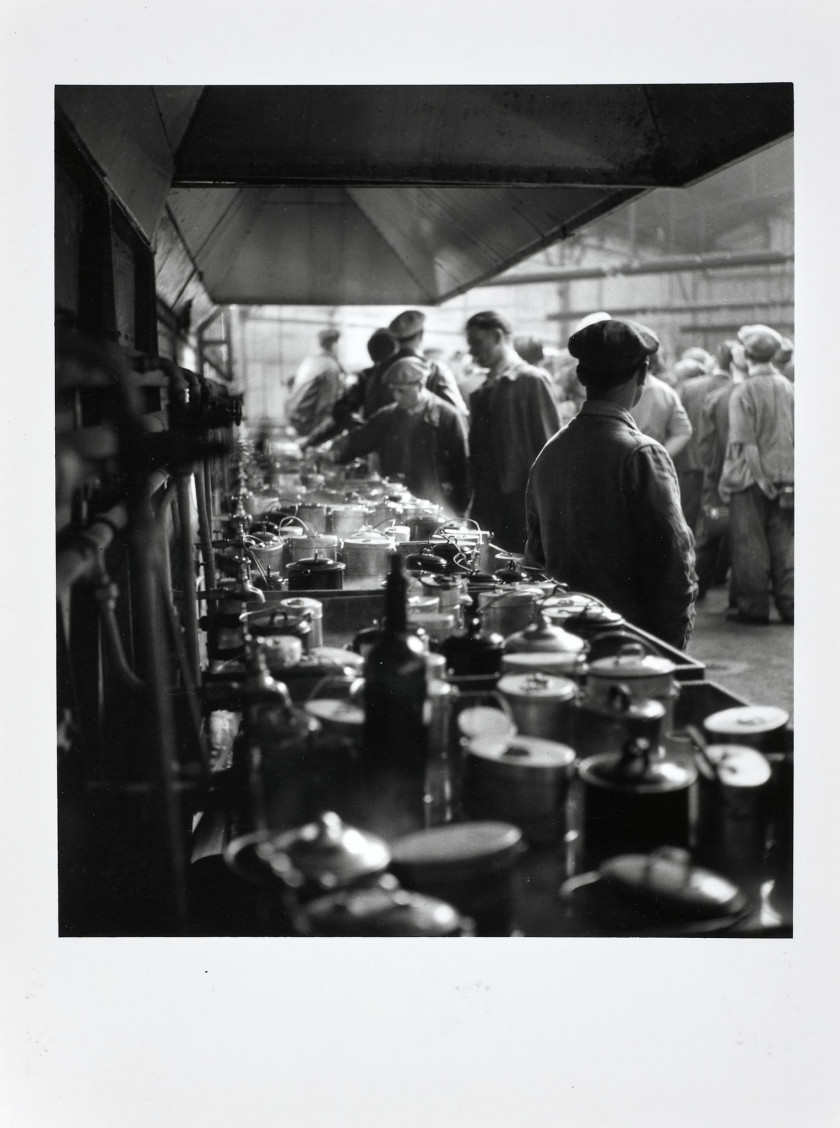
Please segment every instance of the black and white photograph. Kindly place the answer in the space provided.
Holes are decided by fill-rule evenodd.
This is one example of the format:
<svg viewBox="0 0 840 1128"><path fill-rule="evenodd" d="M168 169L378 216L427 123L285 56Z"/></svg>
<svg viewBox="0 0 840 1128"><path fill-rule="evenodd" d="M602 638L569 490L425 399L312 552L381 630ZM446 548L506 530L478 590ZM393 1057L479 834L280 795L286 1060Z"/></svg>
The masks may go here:
<svg viewBox="0 0 840 1128"><path fill-rule="evenodd" d="M628 86L57 86L56 91L56 232L60 935L73 936L675 936L792 934L794 520L793 85L785 82Z"/></svg>
<svg viewBox="0 0 840 1128"><path fill-rule="evenodd" d="M821 17L786 36L761 25L755 4L737 4L720 46L701 14L637 10L639 59L614 25L530 3L519 13L494 4L446 16L421 49L329 5L321 21L279 8L135 14L135 40L83 18L29 84L38 110L14 131L20 197L10 272L28 309L12 351L8 490L20 512L4 585L14 625L7 704L24 779L10 785L6 856L30 944L16 947L6 973L9 1125L179 1124L370 1123L649 1125L819 1128L838 1113L830 1082L837 890L831 703L836 612L824 572L837 551L831 481L836 214L828 207L831 85L803 63ZM259 65L235 64L201 20L237 23ZM469 60L509 29L536 65ZM11 16L4 46L37 41L29 18ZM709 64L681 67L692 31ZM277 37L275 66L259 36Z"/></svg>

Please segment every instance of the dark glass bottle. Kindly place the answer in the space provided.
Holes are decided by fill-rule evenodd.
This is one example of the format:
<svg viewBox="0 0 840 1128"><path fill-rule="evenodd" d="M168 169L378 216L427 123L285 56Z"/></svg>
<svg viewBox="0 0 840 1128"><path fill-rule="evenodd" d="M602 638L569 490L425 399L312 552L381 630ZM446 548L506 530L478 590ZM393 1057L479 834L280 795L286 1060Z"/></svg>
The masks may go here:
<svg viewBox="0 0 840 1128"><path fill-rule="evenodd" d="M382 636L369 652L365 662L365 770L370 825L387 837L407 832L423 825L423 803L426 754L426 730L424 719L427 680L424 648L419 638L407 630L407 580L404 574L402 558L394 552L386 585Z"/></svg>

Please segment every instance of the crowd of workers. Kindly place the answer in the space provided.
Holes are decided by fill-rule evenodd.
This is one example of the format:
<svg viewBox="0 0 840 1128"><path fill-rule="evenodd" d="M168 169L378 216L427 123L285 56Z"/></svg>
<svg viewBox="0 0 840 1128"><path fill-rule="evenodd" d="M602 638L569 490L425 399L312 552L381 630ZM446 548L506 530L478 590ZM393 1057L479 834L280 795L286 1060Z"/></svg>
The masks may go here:
<svg viewBox="0 0 840 1128"><path fill-rule="evenodd" d="M583 320L569 338L567 349L547 357L538 338L515 336L508 319L493 310L474 314L464 328L469 359L456 376L437 350L423 348L425 316L409 309L372 335L368 343L371 365L353 378L346 374L337 355L339 329L321 330L318 354L303 361L290 386L286 412L303 448L313 447L340 464L371 454L384 477L401 477L414 495L440 503L453 515L468 515L493 533L495 543L568 585L595 595L642 628L679 647L686 646L694 620L694 604L713 586L729 582L729 619L745 623L768 623L772 598L782 622L793 623L793 344L767 325L747 325L711 355L702 348L687 348L670 370L663 364L657 334L643 325L598 312Z"/></svg>

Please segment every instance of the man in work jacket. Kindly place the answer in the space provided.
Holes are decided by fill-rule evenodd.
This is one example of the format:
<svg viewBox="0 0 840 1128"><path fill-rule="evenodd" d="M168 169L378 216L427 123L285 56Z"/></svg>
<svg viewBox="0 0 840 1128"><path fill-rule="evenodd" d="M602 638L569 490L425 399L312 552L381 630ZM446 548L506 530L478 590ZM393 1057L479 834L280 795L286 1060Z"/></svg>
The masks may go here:
<svg viewBox="0 0 840 1128"><path fill-rule="evenodd" d="M729 502L734 596L738 606L726 614L732 621L761 624L769 622L770 589L782 622L793 624L794 617L794 391L793 384L774 367L772 360L782 344L781 334L763 324L742 327L737 335L746 352L747 377L733 392L729 402L729 439L720 485L721 498Z"/></svg>
<svg viewBox="0 0 840 1128"><path fill-rule="evenodd" d="M388 380L395 402L379 410L360 428L337 439L332 447L332 458L341 464L372 452L379 454L382 475L391 479L401 475L412 494L444 506L453 515L463 515L467 502L468 444L464 416L425 388L425 368L416 358L404 358L389 367Z"/></svg>
<svg viewBox="0 0 840 1128"><path fill-rule="evenodd" d="M548 373L525 362L514 350L512 326L494 310L474 314L467 322L466 334L470 352L477 364L488 369L487 381L470 396L470 436L472 495L470 514L484 529L493 532L493 542L510 552L523 553L526 538L525 515L525 490L531 465L541 449L561 425Z"/></svg>
<svg viewBox="0 0 840 1128"><path fill-rule="evenodd" d="M588 395L578 414L542 449L531 470L526 497L528 529L526 561L574 589L593 595L634 624L676 647L684 649L692 631L697 587L694 566L693 537L682 512L676 475L671 458L659 442L641 433L629 411L641 395L648 369L648 358L660 345L653 331L633 322L608 319L587 326L569 338L569 350L578 360L578 375Z"/></svg>

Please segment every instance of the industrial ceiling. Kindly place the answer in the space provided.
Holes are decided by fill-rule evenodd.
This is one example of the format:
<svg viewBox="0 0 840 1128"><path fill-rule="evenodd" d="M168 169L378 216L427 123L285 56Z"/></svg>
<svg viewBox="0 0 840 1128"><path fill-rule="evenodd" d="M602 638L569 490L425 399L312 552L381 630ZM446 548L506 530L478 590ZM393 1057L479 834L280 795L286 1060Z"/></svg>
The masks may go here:
<svg viewBox="0 0 840 1128"><path fill-rule="evenodd" d="M474 286L655 187L681 188L793 132L793 91L790 83L615 86L204 86L57 86L57 115L103 171L112 188L157 252L158 293L173 306L199 283L216 304L437 304Z"/></svg>

